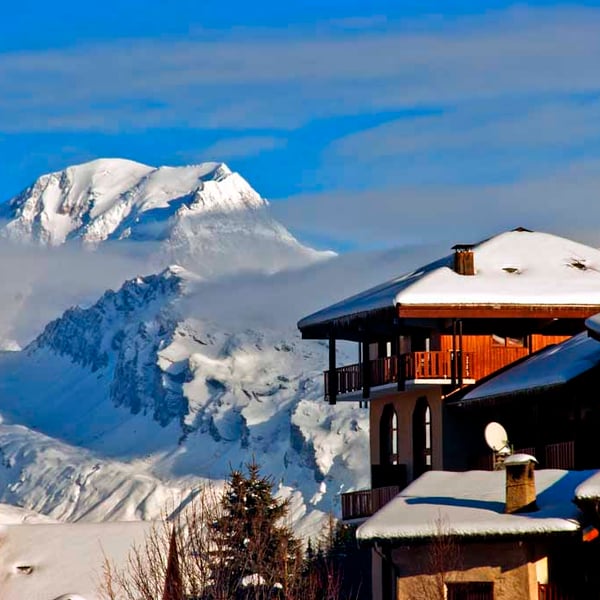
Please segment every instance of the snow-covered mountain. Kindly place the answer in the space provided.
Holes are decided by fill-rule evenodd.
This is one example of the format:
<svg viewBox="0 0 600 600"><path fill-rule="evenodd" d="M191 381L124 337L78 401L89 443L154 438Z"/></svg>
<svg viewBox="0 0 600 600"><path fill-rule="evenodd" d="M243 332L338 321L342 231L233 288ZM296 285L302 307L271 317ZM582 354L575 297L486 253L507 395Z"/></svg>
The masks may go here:
<svg viewBox="0 0 600 600"><path fill-rule="evenodd" d="M271 272L303 265L322 258L331 257L332 253L315 251L301 244L281 225L269 216L268 203L238 173L232 172L224 163L208 163L183 167L152 167L124 159L99 159L42 176L31 186L0 207L0 218L5 222L0 234L9 240L55 246L71 241L79 242L90 248L109 241L129 240L151 242L153 265L175 262L190 267L205 276L220 276L244 270Z"/></svg>
<svg viewBox="0 0 600 600"><path fill-rule="evenodd" d="M291 498L296 524L313 532L323 514L337 509L339 491L346 486L360 486L368 483L366 411L351 405L332 408L323 403L321 374L328 349L320 343L301 341L293 328L242 327L199 317L207 284L198 276L180 267L171 267L158 274L127 281L118 292L107 291L97 303L87 309L71 308L53 322L23 351L0 353L0 450L0 501L21 505L59 519L80 520L156 518L166 506L180 503L201 479L223 480L230 468L254 456L281 486L281 493Z"/></svg>
<svg viewBox="0 0 600 600"><path fill-rule="evenodd" d="M0 278L3 282L2 325L19 343L29 342L22 351L0 352L0 501L31 509L59 520L84 521L157 518L165 508L179 505L205 480L220 481L231 469L254 456L290 500L298 531L315 534L326 513L339 508L339 491L368 485L368 412L351 403L330 407L323 402L322 370L327 363L327 345L301 339L294 325L299 317L424 260L422 248L407 257L402 253L332 257L304 247L268 215L268 206L244 180L221 164L156 169L128 161L100 160L45 176L3 208L5 240L0 253ZM84 301L85 307L70 307L33 337L30 332L37 315L59 314L55 307ZM131 270L155 274L130 278L115 291L104 291L111 277L120 282ZM355 361L340 343L339 364ZM186 265L164 267L175 256ZM146 253L150 253L158 269L148 268ZM82 252L82 244L98 251ZM8 239L29 244L9 244Z"/></svg>

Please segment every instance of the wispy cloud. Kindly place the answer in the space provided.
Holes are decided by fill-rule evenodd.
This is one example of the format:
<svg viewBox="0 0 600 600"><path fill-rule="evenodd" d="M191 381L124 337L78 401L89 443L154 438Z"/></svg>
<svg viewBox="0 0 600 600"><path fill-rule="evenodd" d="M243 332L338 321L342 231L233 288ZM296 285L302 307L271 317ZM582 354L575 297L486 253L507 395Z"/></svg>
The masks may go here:
<svg viewBox="0 0 600 600"><path fill-rule="evenodd" d="M272 207L295 230L316 238L386 245L423 237L468 238L519 224L545 228L560 226L583 232L581 214L586 214L585 223L599 221L594 194L600 181L595 172L600 165L600 84L600 9L561 6L550 8L517 8L478 16L403 22L368 18L279 30L196 31L187 39L138 39L74 45L70 48L0 54L0 135L27 132L121 133L170 128L177 130L213 130L207 137L213 145L199 152L198 158L223 159L256 156L286 143L297 179L288 187L295 190L304 182L330 190L317 195L301 195ZM363 118L403 112L407 115L365 130ZM316 143L312 136L326 119L328 128L319 129ZM335 128L344 116L344 130ZM224 136L214 144L217 129ZM304 136L297 145L292 135Z"/></svg>
<svg viewBox="0 0 600 600"><path fill-rule="evenodd" d="M239 136L241 137L224 138L211 145L199 153L200 160L226 160L234 158L240 158L258 155L263 152L273 150L284 147L286 142L284 138L272 136ZM189 157L189 152L185 154Z"/></svg>
<svg viewBox="0 0 600 600"><path fill-rule="evenodd" d="M494 150L508 148L534 150L541 148L582 146L590 141L600 139L600 99L589 99L540 100L534 105L524 102L501 105L479 105L468 102L460 108L435 115L396 120L345 137L336 141L330 149L334 154L347 158L359 158L366 161L375 161L391 156L429 152L433 149L440 151L467 151L477 153L481 157L481 150Z"/></svg>
<svg viewBox="0 0 600 600"><path fill-rule="evenodd" d="M347 32L333 28L309 36L305 31L261 32L261 36L231 34L221 40L201 39L182 41L133 40L75 47L61 50L12 53L0 55L0 131L132 128L171 124L205 127L255 128L266 127L291 128L319 117L419 105L447 105L467 100L507 98L596 91L600 86L596 57L600 55L600 10L566 9L520 9L464 21L442 22L424 29L389 26L385 31L362 30Z"/></svg>
<svg viewBox="0 0 600 600"><path fill-rule="evenodd" d="M273 203L272 207L278 217L291 228L309 235L328 235L342 241L353 240L359 246L388 246L421 243L466 241L472 242L501 230L522 226L569 235L600 247L600 204L597 199L600 186L600 160L579 162L569 165L551 175L527 178L516 182L491 185L399 185L365 191L341 191L299 196L285 202Z"/></svg>

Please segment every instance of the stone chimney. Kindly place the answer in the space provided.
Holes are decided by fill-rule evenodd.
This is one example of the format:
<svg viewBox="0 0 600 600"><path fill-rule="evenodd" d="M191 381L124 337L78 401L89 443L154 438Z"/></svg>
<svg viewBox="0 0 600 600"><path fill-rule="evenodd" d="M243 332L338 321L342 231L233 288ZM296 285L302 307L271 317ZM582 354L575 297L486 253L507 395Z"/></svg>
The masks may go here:
<svg viewBox="0 0 600 600"><path fill-rule="evenodd" d="M530 512L538 509L536 502L535 473L535 465L538 461L533 456L526 454L514 454L507 457L504 461L504 465L506 472L506 495L505 512L509 513Z"/></svg>
<svg viewBox="0 0 600 600"><path fill-rule="evenodd" d="M454 258L454 269L457 274L469 276L475 275L475 272L473 244L458 244L451 248L455 251Z"/></svg>

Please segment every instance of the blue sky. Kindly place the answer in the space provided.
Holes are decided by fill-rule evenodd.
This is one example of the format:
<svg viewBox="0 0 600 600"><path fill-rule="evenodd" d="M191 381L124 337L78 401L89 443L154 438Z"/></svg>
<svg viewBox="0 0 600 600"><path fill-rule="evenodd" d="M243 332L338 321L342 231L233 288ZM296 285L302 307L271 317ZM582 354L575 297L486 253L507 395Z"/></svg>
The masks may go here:
<svg viewBox="0 0 600 600"><path fill-rule="evenodd" d="M304 241L341 250L391 246L442 239L470 241L499 230L520 225L564 233L600 245L600 69L600 6L595 2L409 1L198 2L194 1L60 2L25 1L4 6L0 31L0 199L9 199L42 173L101 156L120 156L155 165L223 160L247 178L272 204L274 213Z"/></svg>

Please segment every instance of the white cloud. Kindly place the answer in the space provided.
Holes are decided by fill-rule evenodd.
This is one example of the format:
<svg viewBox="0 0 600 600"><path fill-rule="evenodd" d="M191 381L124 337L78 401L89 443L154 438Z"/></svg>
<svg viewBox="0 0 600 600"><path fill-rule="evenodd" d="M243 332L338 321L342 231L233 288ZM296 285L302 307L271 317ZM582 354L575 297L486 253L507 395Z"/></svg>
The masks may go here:
<svg viewBox="0 0 600 600"><path fill-rule="evenodd" d="M259 128L264 127L293 128L320 117L425 105L449 105L477 99L513 100L515 96L588 92L600 89L596 57L600 55L600 11L591 9L556 8L514 10L476 18L435 23L426 22L417 28L391 24L383 31L326 29L310 35L304 31L267 32L223 35L221 39L163 40L129 40L50 51L13 52L0 55L0 131L47 130L97 130L176 125L199 127Z"/></svg>
<svg viewBox="0 0 600 600"><path fill-rule="evenodd" d="M223 138L202 151L200 154L202 160L228 160L234 158L239 158L257 155L263 152L280 148L285 146L285 139L273 136L240 136L242 137Z"/></svg>
<svg viewBox="0 0 600 600"><path fill-rule="evenodd" d="M17 340L22 346L32 340L49 321L61 315L63 311L75 304L91 304L108 288L118 289L125 279L153 271L147 261L148 249L143 245L123 244L95 252L87 251L78 245L50 249L27 245L15 245L5 241L0 242L0 342L9 339Z"/></svg>
<svg viewBox="0 0 600 600"><path fill-rule="evenodd" d="M447 151L474 152L481 158L482 150L491 151L508 148L516 151L581 146L592 140L600 140L600 100L561 99L563 100L538 101L534 106L529 103L502 105L488 105L466 104L459 109L431 116L398 119L342 138L331 145L330 151L335 155L367 161L376 161L389 156Z"/></svg>
<svg viewBox="0 0 600 600"><path fill-rule="evenodd" d="M600 187L600 159L567 165L553 174L510 183L479 185L399 185L363 191L341 191L297 196L284 201L272 203L272 208L278 218L289 227L308 236L326 235L344 242L351 240L358 246L378 245L385 246L413 243L452 242L473 242L499 231L520 226L572 236L600 247L600 203L598 199Z"/></svg>

